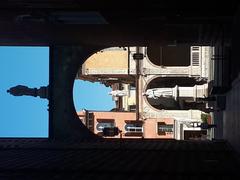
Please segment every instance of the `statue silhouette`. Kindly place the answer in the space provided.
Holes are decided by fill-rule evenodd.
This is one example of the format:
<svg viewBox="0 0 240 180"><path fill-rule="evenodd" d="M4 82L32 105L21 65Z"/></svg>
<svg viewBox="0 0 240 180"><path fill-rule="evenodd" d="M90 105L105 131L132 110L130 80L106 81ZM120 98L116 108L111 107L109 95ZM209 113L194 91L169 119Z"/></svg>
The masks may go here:
<svg viewBox="0 0 240 180"><path fill-rule="evenodd" d="M38 95L41 99L42 98L48 99L48 86L46 87L40 87L39 89L35 88L30 88L26 86L20 85L16 85L18 86L13 87L6 91L9 93L14 96L25 96L23 95L37 97Z"/></svg>

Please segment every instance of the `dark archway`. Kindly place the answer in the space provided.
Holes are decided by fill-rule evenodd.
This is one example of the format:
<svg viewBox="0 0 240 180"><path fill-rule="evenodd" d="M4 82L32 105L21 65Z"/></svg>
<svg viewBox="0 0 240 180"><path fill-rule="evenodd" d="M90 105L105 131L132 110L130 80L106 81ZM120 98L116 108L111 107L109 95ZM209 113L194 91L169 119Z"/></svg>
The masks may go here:
<svg viewBox="0 0 240 180"><path fill-rule="evenodd" d="M82 124L77 115L75 109L73 101L73 87L75 78L79 68L84 61L91 55L104 47L96 47L92 46L86 47L87 46L82 47L78 46L73 47L65 46L55 46L50 48L50 82L49 86L50 90L49 119L50 122L49 127L49 137L56 140L72 142L70 141L80 141L84 139L88 139L89 140L99 138L91 132Z"/></svg>

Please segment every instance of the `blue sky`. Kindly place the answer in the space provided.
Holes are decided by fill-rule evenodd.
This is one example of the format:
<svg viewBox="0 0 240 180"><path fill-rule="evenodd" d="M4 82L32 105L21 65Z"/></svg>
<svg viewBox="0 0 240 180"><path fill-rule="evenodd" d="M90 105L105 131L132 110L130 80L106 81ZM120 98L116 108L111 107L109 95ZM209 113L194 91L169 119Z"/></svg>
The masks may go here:
<svg viewBox="0 0 240 180"><path fill-rule="evenodd" d="M8 88L18 85L26 85L29 87L36 87L47 86L49 81L49 49L46 47L0 47L0 85L0 111L1 115L0 122L0 137L48 137L48 100L26 96L14 97L6 92ZM77 81L77 82L74 86L74 99L77 110L80 110L84 108L88 109L109 110L113 107L113 102L108 94L107 94L110 90L99 84L86 82Z"/></svg>
<svg viewBox="0 0 240 180"><path fill-rule="evenodd" d="M112 96L108 95L108 92L110 92L112 88L106 87L102 84L98 83L94 83L86 81L79 80L75 80L73 92L74 103L75 105L76 111L79 111L85 108L85 109L90 110L104 110L109 111L114 107L115 107L114 101L112 101Z"/></svg>

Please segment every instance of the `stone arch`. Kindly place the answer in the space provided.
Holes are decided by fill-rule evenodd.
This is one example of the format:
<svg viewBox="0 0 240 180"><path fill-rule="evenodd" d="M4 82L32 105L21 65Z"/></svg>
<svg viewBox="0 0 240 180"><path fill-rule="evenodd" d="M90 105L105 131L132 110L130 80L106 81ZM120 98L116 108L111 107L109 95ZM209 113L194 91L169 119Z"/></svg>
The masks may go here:
<svg viewBox="0 0 240 180"><path fill-rule="evenodd" d="M84 139L93 140L99 138L87 129L79 119L74 106L73 97L73 87L75 78L79 68L84 62L86 59L96 52L106 47L96 47L92 46L88 47L55 46L50 48L50 57L51 61L50 74L50 95L49 116L49 135L50 139L53 138L56 140L65 141L79 141Z"/></svg>

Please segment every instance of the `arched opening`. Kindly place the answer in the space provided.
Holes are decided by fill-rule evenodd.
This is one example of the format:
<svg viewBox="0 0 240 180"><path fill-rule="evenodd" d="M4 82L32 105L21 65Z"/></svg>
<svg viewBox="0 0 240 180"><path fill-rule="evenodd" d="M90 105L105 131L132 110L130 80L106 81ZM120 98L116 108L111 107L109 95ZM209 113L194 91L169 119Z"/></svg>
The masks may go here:
<svg viewBox="0 0 240 180"><path fill-rule="evenodd" d="M104 49L95 53L87 59L80 67L75 79L73 91L73 95L75 108L80 121L92 132L102 137L113 137L117 138L124 137L126 133L124 128L126 124L125 120L136 120L135 113L135 78L129 74L129 53L126 48L118 47L113 47Z"/></svg>
<svg viewBox="0 0 240 180"><path fill-rule="evenodd" d="M149 81L146 86L143 94L145 97L146 102L152 107L158 110L166 109L167 110L186 110L193 109L206 110L206 104L203 102L197 101L198 96L199 97L203 97L207 95L207 89L206 85L199 83L197 84L195 79L194 78L184 77L156 77L154 78L149 80Z"/></svg>

